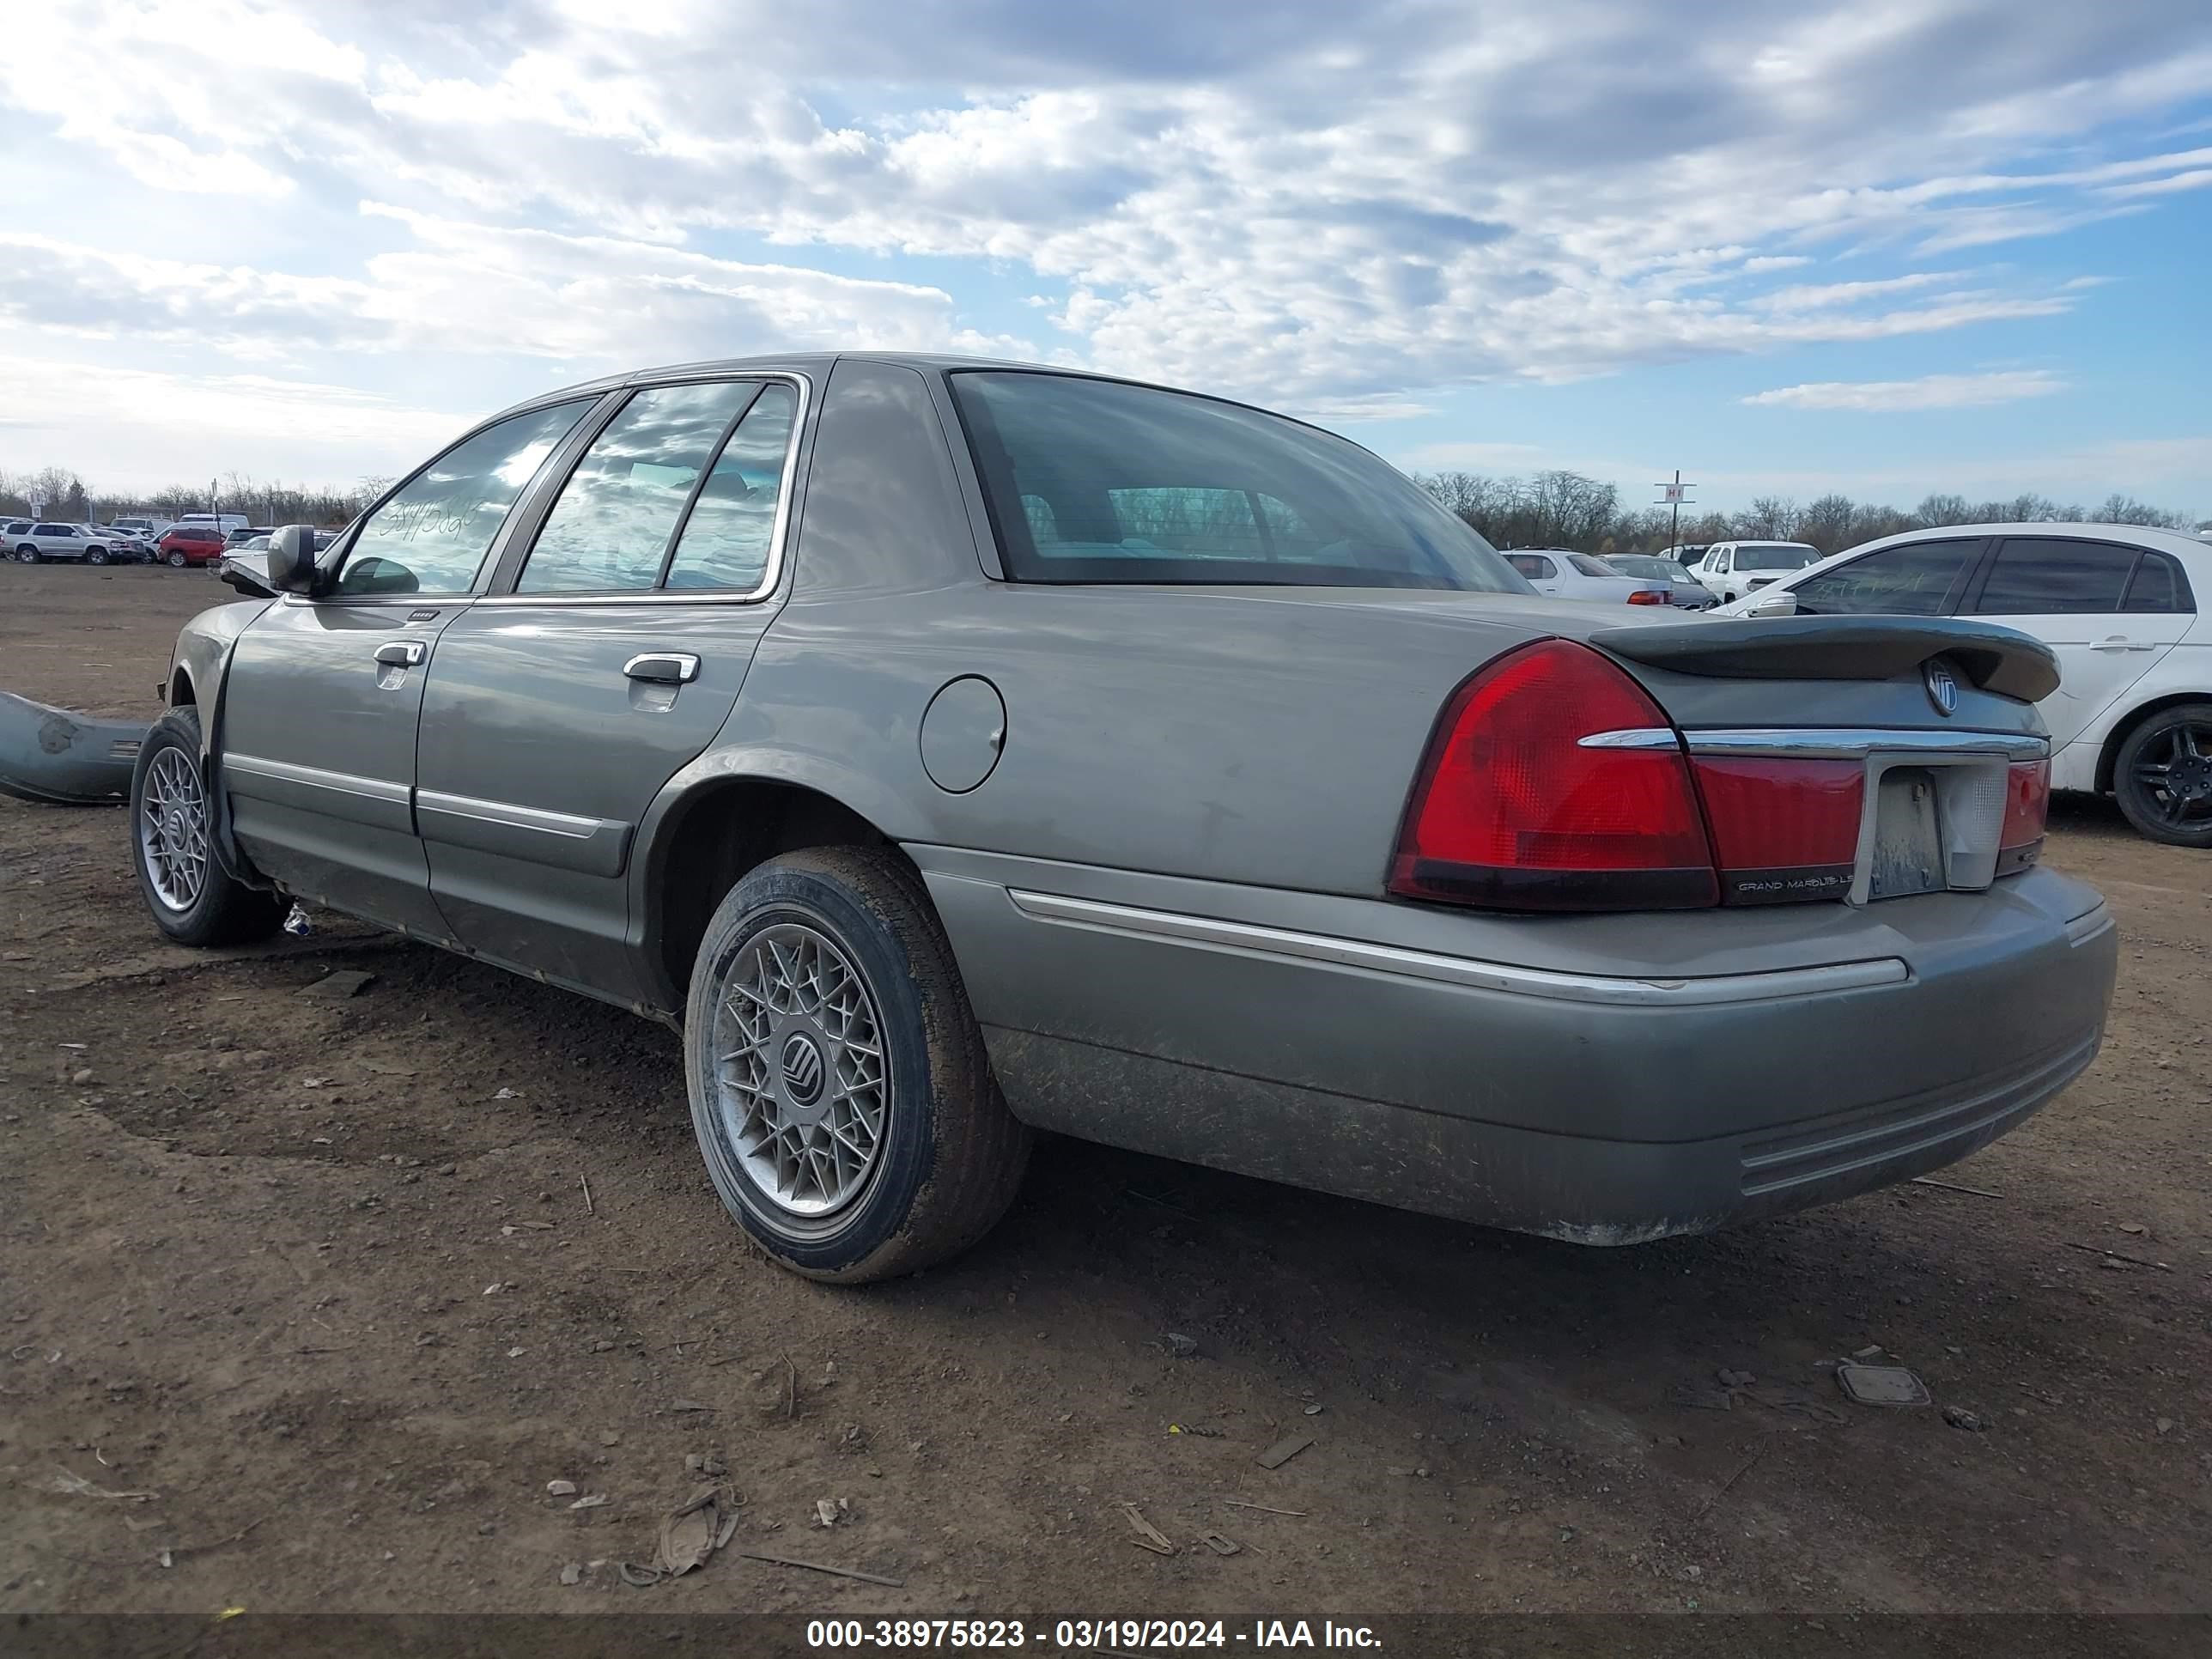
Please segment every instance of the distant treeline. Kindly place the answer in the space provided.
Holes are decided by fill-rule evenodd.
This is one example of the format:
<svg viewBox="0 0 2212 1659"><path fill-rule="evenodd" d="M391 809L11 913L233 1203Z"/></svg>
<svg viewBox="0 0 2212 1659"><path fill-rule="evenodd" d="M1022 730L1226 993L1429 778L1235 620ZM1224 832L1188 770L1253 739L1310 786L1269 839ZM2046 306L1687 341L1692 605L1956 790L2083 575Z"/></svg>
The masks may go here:
<svg viewBox="0 0 2212 1659"><path fill-rule="evenodd" d="M351 489L284 486L277 481L261 482L234 471L225 476L211 492L208 486L178 485L149 493L95 489L71 469L51 466L32 474L0 471L0 514L22 517L38 502L47 519L67 522L106 522L118 516L142 516L170 520L197 511L242 514L256 524L275 526L295 523L336 526L349 520L386 488L391 480L365 477Z"/></svg>
<svg viewBox="0 0 2212 1659"><path fill-rule="evenodd" d="M2030 494L2007 500L1973 501L1960 495L1930 494L1910 512L1830 493L1802 506L1792 499L1763 495L1735 514L1682 512L1679 538L1684 544L1710 544L1734 538L1808 542L1826 555L1903 531L1954 524L1994 522L2087 522L2143 525L2191 532L2197 523L2191 514L2161 509L2116 492L2092 509ZM1671 510L1664 507L1624 507L1617 487L1571 471L1553 471L1522 477L1492 477L1462 471L1416 474L1416 481L1498 547L1559 547L1595 553L1662 550L1672 539Z"/></svg>

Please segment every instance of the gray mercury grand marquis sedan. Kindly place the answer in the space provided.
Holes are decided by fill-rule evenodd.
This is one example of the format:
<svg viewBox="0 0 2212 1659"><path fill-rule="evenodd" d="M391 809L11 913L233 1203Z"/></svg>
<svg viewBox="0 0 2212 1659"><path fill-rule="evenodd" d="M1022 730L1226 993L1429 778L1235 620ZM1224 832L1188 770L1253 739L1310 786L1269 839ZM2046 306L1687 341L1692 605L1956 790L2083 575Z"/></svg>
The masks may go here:
<svg viewBox="0 0 2212 1659"><path fill-rule="evenodd" d="M854 1282L915 1270L975 1241L1011 1202L1037 1128L1362 1198L1598 1245L1694 1232L1857 1193L1958 1159L2021 1121L2092 1061L2113 983L2118 938L2097 892L2039 864L2049 770L2035 702L2057 683L2051 653L2011 631L1948 618L1628 617L1537 597L1484 541L1367 451L1314 428L1229 401L1073 373L919 356L857 354L750 359L640 373L538 398L492 418L404 480L326 548L295 527L273 538L264 592L188 623L133 786L135 860L154 919L172 939L211 945L270 933L294 896L619 1005L681 1030L697 1139L722 1200L768 1251L803 1274Z"/></svg>

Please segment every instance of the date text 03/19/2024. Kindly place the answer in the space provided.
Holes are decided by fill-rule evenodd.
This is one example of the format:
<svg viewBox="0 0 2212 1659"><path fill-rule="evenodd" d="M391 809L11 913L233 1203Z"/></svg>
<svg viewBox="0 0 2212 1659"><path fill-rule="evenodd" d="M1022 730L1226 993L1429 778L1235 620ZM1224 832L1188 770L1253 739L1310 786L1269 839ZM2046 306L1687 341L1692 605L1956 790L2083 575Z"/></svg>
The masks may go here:
<svg viewBox="0 0 2212 1659"><path fill-rule="evenodd" d="M806 1626L807 1646L818 1649L1019 1649L1033 1646L1066 1652L1118 1652L1240 1646L1255 1649L1320 1648L1373 1650L1382 1646L1380 1638L1370 1626L1323 1620L1261 1619L1241 1629L1220 1620L1066 1619L1032 1626L1022 1620L954 1619L811 1620Z"/></svg>

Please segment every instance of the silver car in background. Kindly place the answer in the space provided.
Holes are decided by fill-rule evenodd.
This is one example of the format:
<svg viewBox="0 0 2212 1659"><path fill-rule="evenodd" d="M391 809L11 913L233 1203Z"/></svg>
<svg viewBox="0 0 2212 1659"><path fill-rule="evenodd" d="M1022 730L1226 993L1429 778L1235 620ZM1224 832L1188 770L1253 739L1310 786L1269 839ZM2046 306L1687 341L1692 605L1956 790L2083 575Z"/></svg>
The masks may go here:
<svg viewBox="0 0 2212 1659"><path fill-rule="evenodd" d="M1716 595L1698 581L1687 568L1671 559L1652 555L1617 554L1603 556L1604 562L1626 575L1640 580L1665 581L1668 588L1668 603L1678 609L1708 610L1719 603Z"/></svg>
<svg viewBox="0 0 2212 1659"><path fill-rule="evenodd" d="M1615 605L1661 605L1669 602L1667 580L1628 574L1614 568L1602 558L1561 549L1511 550L1502 556L1539 593L1555 598Z"/></svg>
<svg viewBox="0 0 2212 1659"><path fill-rule="evenodd" d="M2049 769L2035 703L2055 683L2051 653L2020 634L1958 618L1723 619L1545 599L1468 527L1368 452L1320 429L1230 401L1075 373L914 355L784 356L646 371L540 396L488 420L396 484L327 550L295 526L271 538L263 599L216 607L186 625L133 782L134 860L150 915L170 939L210 945L269 933L299 898L631 1010L680 1034L694 1127L716 1192L769 1254L800 1273L850 1282L911 1271L967 1247L1012 1201L1033 1131L1050 1130L1370 1200L1599 1245L1699 1231L1863 1191L1960 1158L2023 1120L2092 1061L2103 1033L2118 939L2098 893L2039 862Z"/></svg>

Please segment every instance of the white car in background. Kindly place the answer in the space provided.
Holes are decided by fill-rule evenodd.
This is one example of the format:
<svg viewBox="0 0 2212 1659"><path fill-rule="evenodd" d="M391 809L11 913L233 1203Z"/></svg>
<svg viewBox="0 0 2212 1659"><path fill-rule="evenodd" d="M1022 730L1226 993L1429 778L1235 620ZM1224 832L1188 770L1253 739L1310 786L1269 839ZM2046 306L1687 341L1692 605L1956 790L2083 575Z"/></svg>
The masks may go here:
<svg viewBox="0 0 2212 1659"><path fill-rule="evenodd" d="M1561 598L1616 604L1664 605L1669 603L1669 585L1666 580L1628 576L1615 569L1600 557L1561 549L1506 550L1500 555L1541 593Z"/></svg>
<svg viewBox="0 0 2212 1659"><path fill-rule="evenodd" d="M2113 794L2130 823L2150 839L2174 845L2212 848L2212 626L2198 612L2212 598L2212 549L2191 534L2141 527L2062 523L1954 526L1907 532L1850 549L1718 610L1721 616L1869 614L1968 617L2018 629L2047 644L2059 659L2061 685L2038 706L2051 735L2053 788Z"/></svg>
<svg viewBox="0 0 2212 1659"><path fill-rule="evenodd" d="M1737 540L1711 544L1691 572L1724 605L1820 560L1818 549L1803 543L1764 540Z"/></svg>
<svg viewBox="0 0 2212 1659"><path fill-rule="evenodd" d="M1686 610L1706 610L1718 602L1716 595L1699 583L1682 562L1664 556L1632 554L1602 555L1603 562L1626 575L1667 582L1669 589L1669 604Z"/></svg>

